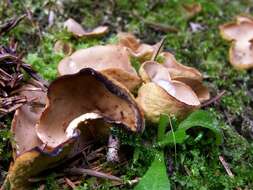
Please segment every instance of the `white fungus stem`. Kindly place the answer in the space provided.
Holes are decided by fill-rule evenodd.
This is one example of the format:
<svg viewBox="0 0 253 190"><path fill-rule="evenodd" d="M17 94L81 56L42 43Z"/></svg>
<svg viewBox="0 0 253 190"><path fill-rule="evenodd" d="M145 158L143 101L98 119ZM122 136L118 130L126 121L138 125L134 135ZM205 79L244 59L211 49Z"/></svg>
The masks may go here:
<svg viewBox="0 0 253 190"><path fill-rule="evenodd" d="M119 162L119 158L118 154L120 143L119 144L119 139L116 137L112 135L109 136L108 145L107 160L109 162Z"/></svg>

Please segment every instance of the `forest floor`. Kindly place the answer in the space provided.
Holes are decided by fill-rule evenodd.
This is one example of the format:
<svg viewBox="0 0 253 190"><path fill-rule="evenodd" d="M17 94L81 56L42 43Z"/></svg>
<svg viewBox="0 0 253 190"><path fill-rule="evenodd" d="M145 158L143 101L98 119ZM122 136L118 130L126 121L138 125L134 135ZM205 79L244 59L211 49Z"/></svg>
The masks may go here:
<svg viewBox="0 0 253 190"><path fill-rule="evenodd" d="M187 142L182 145L177 145L176 152L174 147L166 149L167 161L173 167L169 172L172 189L202 189L253 189L253 81L253 71L237 71L228 62L228 55L229 43L222 39L219 32L219 25L233 20L239 14L253 14L253 2L249 0L218 0L210 1L206 0L190 1L170 0L138 1L118 0L98 1L66 0L44 1L28 0L20 1L0 1L0 19L2 23L15 16L19 16L30 11L32 18L23 20L12 30L0 38L0 45L8 45L10 39L14 39L18 44L18 51L24 53L24 60L43 76L46 80L51 81L57 76L57 65L65 54L54 52L54 45L56 41L60 40L70 43L76 49L88 47L98 44L114 43L117 39L116 34L120 31L131 32L146 43L153 44L166 37L164 48L174 54L181 63L197 68L203 73L205 83L210 90L212 97L224 91L224 96L204 109L211 111L219 120L223 133L224 142L220 147L213 144L206 146L203 139L197 143ZM63 22L71 17L75 19L86 28L92 28L103 24L109 26L110 31L105 37L92 39L79 39L71 37L63 28ZM9 129L12 114L1 118L1 125L6 126L0 128L0 184L7 172L12 157L10 144L11 136ZM140 151L140 158L137 162L129 161L128 165L122 167L121 173L127 179L131 179L135 176L143 176L152 161L147 151ZM83 181L77 189L116 189L120 187L112 187L109 182L100 183L94 186L94 179L90 178ZM61 189L56 176L52 172L46 180L45 189ZM203 9L193 16L185 10L184 5L198 2ZM223 157L229 165L234 177L230 177L218 157ZM134 135L131 140L120 136L122 145L134 142ZM53 11L54 21L49 25L49 16ZM123 187L120 189L130 189L130 187ZM161 25L167 29L166 33ZM194 26L198 26L197 30Z"/></svg>

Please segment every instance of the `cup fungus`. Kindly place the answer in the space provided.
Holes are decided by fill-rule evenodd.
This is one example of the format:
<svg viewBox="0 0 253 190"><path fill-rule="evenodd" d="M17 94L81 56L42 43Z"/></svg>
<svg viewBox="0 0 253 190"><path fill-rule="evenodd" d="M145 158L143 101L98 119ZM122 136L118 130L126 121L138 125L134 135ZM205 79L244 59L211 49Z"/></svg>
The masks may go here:
<svg viewBox="0 0 253 190"><path fill-rule="evenodd" d="M157 49L159 44L160 43L158 43L154 45L145 44L141 43L139 39L138 39L133 35L129 33L119 33L118 35L119 41L119 45L126 47L132 56L138 58L142 61L145 61L150 60L153 55Z"/></svg>
<svg viewBox="0 0 253 190"><path fill-rule="evenodd" d="M200 102L197 96L193 90L187 85L182 82L171 79L170 74L170 70L162 65L153 61L149 61L142 64L139 72L141 76L146 83L139 89L138 94L137 100L143 109L147 119L153 122L157 122L161 114L165 114L174 115L179 117L183 117L187 114L200 106Z"/></svg>
<svg viewBox="0 0 253 190"><path fill-rule="evenodd" d="M73 34L74 36L79 37L96 37L105 35L108 31L108 27L106 26L100 26L96 28L89 32L84 30L84 28L78 23L74 20L74 19L70 18L64 23L64 27L66 27L67 31Z"/></svg>
<svg viewBox="0 0 253 190"><path fill-rule="evenodd" d="M168 68L168 69L170 73L171 78L177 80L177 77L181 77L188 78L201 81L203 77L202 76L202 75L197 69L190 67L184 65L180 63L175 59L174 55L168 52L165 52L161 53L161 55L164 59L163 63L161 64L165 67Z"/></svg>
<svg viewBox="0 0 253 190"><path fill-rule="evenodd" d="M81 116L84 114L90 114L99 118L103 118L107 122L113 125L119 126L123 126L130 131L139 132L143 130L143 123L144 121L142 113L140 109L129 91L116 81L90 68L87 68L80 71L79 73L71 75L65 75L55 80L50 86L48 92L48 103L44 112L43 113L37 126L37 133L42 142L46 144L49 149L57 146L67 141L72 137L75 137L75 133L70 134L66 133L71 122L74 122L76 118L81 117L76 121L80 121L88 115Z"/></svg>
<svg viewBox="0 0 253 190"><path fill-rule="evenodd" d="M147 61L142 64L139 70L139 74L144 82L146 82L155 81L160 79L167 80L167 81L171 80L170 73L168 69L169 68L164 67L163 65L158 63L154 61Z"/></svg>
<svg viewBox="0 0 253 190"><path fill-rule="evenodd" d="M183 117L193 110L198 108L200 105L198 98L191 88L183 83L178 81L173 81L157 80L157 81L144 84L139 90L137 100L140 105L144 111L145 115L147 119L153 122L157 122L161 114L165 114L172 115L180 117Z"/></svg>
<svg viewBox="0 0 253 190"><path fill-rule="evenodd" d="M36 104L26 104L19 108L15 113L12 123L12 128L13 138L15 142L12 144L13 148L13 153L14 163L10 167L8 173L7 180L10 186L10 189L14 189L25 190L30 189L29 178L36 175L44 170L54 166L58 162L67 155L69 147L66 145L62 151L63 146L56 147L53 152L50 153L44 152L43 144L38 137L36 133L35 126L39 119L44 109L44 105L46 100L46 92L41 90L37 91L26 90L34 86L28 85L22 89L22 94L28 99L34 99L35 97ZM56 153L60 152L60 154ZM57 156L54 155L57 154Z"/></svg>
<svg viewBox="0 0 253 190"><path fill-rule="evenodd" d="M46 94L47 93L42 90L38 90L34 91L28 89L35 87L32 85L25 85L21 90L21 94L25 96L27 100L28 99L35 99L36 103L32 105L26 104L19 108L15 113L14 117L12 121L12 126L11 130L14 135L14 140L15 142L13 147L14 151L14 157L23 153L33 148L42 144L40 140L37 137L34 126L39 119L44 109L44 107L46 100Z"/></svg>
<svg viewBox="0 0 253 190"><path fill-rule="evenodd" d="M139 73L143 81L147 82L154 81L160 79L162 79L168 81L172 80L177 81L179 81L187 85L195 92L198 97L200 102L204 102L210 98L210 96L208 88L203 85L201 73L197 70L193 68L186 66L183 65L177 62L172 54L165 52L167 53L162 53L161 55L165 56L165 59L163 64L159 64L159 63L153 61L149 61L142 64L140 68Z"/></svg>
<svg viewBox="0 0 253 190"><path fill-rule="evenodd" d="M203 79L202 75L197 69L187 66L184 65L178 62L172 54L168 52L164 52L160 55L164 57L163 67L164 66L168 69L172 80L175 80L180 81L186 84L192 88L197 95L201 103L202 102L203 102L209 99L210 99L210 94L208 88L205 86L204 85L202 81Z"/></svg>
<svg viewBox="0 0 253 190"><path fill-rule="evenodd" d="M111 78L101 73L90 68L85 68L75 74L62 76L51 83L49 87L46 101L46 97L45 92L24 91L24 95L28 98L33 97L37 98L37 103L43 105L46 103L46 107L37 107L33 105L26 104L16 111L12 124L12 129L16 143L13 144L14 151L14 164L10 167L7 179L12 189L29 189L29 178L33 177L45 170L55 166L68 157L75 151L80 149L80 144L84 144L92 139L101 139L109 136L109 130L111 126L116 126L123 127L130 131L137 132L143 131L144 127L144 117L141 110L128 90L118 82Z"/></svg>
<svg viewBox="0 0 253 190"><path fill-rule="evenodd" d="M252 48L253 30L253 19L249 17L245 16L239 16L236 18L236 22L232 22L219 26L221 35L225 40L232 41L232 44L229 50L229 60L232 65L237 69L249 69L253 67L253 52Z"/></svg>
<svg viewBox="0 0 253 190"><path fill-rule="evenodd" d="M59 63L58 67L58 71L60 75L73 74L84 68L92 68L98 71L100 71L104 74L113 78L118 81L124 85L130 90L135 89L141 82L141 81L133 67L132 67L130 62L129 55L125 47L123 47L116 45L108 45L104 46L96 46L89 48L78 50L70 56L66 57Z"/></svg>
<svg viewBox="0 0 253 190"><path fill-rule="evenodd" d="M129 91L134 89L142 82L130 62L129 55L145 60L158 55L163 41L154 46L143 44L131 34L120 33L118 45L95 46L90 48L78 50L71 55L64 58L58 65L58 71L61 76L51 83L46 94L43 90L37 91L27 91L33 87L27 84L22 91L23 95L28 99L36 98L36 104L25 104L16 111L12 123L12 131L14 135L13 152L14 163L10 167L7 178L12 189L29 189L29 179L48 169L56 166L77 153L92 140L107 140L111 127L123 127L129 131L136 132L142 132L144 128L144 112L147 119L153 122L157 122L162 114L174 115L180 118L185 116L192 111L200 107L200 102L210 98L208 90L202 83L202 74L197 70L178 63L173 55L167 52L159 54L165 59L161 64L154 61L145 61L140 68L139 73L144 83L140 88L136 100ZM68 30L77 36L93 36L92 32L88 33L77 23L73 19L69 19L65 24Z"/></svg>

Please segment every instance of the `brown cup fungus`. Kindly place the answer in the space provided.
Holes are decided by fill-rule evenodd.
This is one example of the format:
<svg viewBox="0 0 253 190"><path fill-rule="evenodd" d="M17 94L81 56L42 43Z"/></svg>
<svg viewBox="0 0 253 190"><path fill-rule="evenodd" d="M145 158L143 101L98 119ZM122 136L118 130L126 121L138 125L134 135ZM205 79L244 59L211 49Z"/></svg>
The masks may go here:
<svg viewBox="0 0 253 190"><path fill-rule="evenodd" d="M253 30L253 20L251 17L243 16L238 16L235 22L231 22L220 26L220 31L221 35L224 39L232 42L232 44L229 50L229 60L232 65L237 69L249 69L253 67L253 52L252 48Z"/></svg>
<svg viewBox="0 0 253 190"><path fill-rule="evenodd" d="M46 93L41 91L40 92L24 91L24 95L28 98L32 97L37 99L39 105L47 105L37 107L33 105L26 104L16 111L12 124L12 129L14 136L15 143L13 145L14 151L14 162L10 168L9 173L7 178L12 189L29 189L29 178L33 177L45 170L54 167L70 156L78 143L84 144L92 139L100 139L108 137L110 126L122 127L129 131L136 132L141 132L144 128L144 118L141 110L128 90L118 82L111 78L101 73L90 68L86 68L75 74L61 76L50 84L48 91L46 101Z"/></svg>
<svg viewBox="0 0 253 190"><path fill-rule="evenodd" d="M159 47L160 43L158 43L154 45L145 44L140 42L140 40L136 38L133 34L127 33L119 33L118 36L119 41L118 45L125 47L126 47L132 57L135 57L139 59L143 62L144 61L150 60Z"/></svg>
<svg viewBox="0 0 253 190"><path fill-rule="evenodd" d="M202 76L199 71L193 68L185 66L179 63L175 60L174 56L167 52L160 55L165 55L164 63L158 63L154 61L148 61L142 64L140 68L139 73L141 77L145 84L139 89L137 100L143 109L148 120L155 122L157 122L161 114L173 115L181 118L187 115L187 114L200 107L200 103L204 101L209 99L210 95L208 90L202 83Z"/></svg>
<svg viewBox="0 0 253 190"><path fill-rule="evenodd" d="M117 45L108 45L104 46L96 46L89 48L78 50L70 56L66 57L59 63L58 67L58 71L60 75L73 74L84 68L92 68L103 73L108 76L113 78L127 87L131 91L139 85L141 81L136 72L132 66L129 58L129 54L125 48Z"/></svg>
<svg viewBox="0 0 253 190"><path fill-rule="evenodd" d="M106 35L104 34L108 33L108 27L106 26L100 26L96 28L91 31L87 31L78 23L74 20L74 19L70 18L66 21L65 20L64 26L67 30L69 32L73 34L74 36L79 37L87 37L85 38L92 37L96 37Z"/></svg>

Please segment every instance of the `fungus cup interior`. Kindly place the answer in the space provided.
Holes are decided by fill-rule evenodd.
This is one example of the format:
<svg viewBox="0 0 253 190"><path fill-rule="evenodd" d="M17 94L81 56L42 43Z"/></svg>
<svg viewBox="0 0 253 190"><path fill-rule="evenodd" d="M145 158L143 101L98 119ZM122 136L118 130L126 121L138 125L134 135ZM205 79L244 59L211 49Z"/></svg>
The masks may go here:
<svg viewBox="0 0 253 190"><path fill-rule="evenodd" d="M142 64L139 72L142 78L145 82L149 82L152 81L156 83L157 84L163 84L158 86L165 88L166 90L167 88L167 92L176 98L179 97L179 100L181 96L180 95L183 88L187 93L186 93L189 99L192 99L194 102L195 96L191 96L190 97L189 92L191 94L195 92L197 96L201 102L206 100L210 98L209 92L207 88L203 85L201 81L194 79L197 77L192 77L187 78L186 76L182 77L175 77L174 75L174 80L171 80L170 76L170 72L171 70L166 67L162 64L160 64L154 61L148 61ZM182 97L184 101L182 101L186 103L186 99ZM176 82L180 80L180 83ZM194 92L191 91L193 90Z"/></svg>
<svg viewBox="0 0 253 190"><path fill-rule="evenodd" d="M210 94L208 88L204 85L202 81L192 79L183 77L177 77L175 80L179 81L187 85L192 88L192 89L196 94L198 98L201 103L210 99Z"/></svg>
<svg viewBox="0 0 253 190"><path fill-rule="evenodd" d="M184 103L188 105L195 106L199 106L200 104L199 100L195 93L194 93L190 87L181 82L177 81L173 81L157 80L159 81L155 81L155 83L166 91L169 95L173 97L179 101Z"/></svg>
<svg viewBox="0 0 253 190"><path fill-rule="evenodd" d="M143 63L141 67L139 72L142 78L145 82L161 80L167 80L167 81L171 80L169 70L162 65L157 63L158 62L152 61L148 61L144 63Z"/></svg>
<svg viewBox="0 0 253 190"><path fill-rule="evenodd" d="M39 123L37 126L37 133L42 142L46 144L48 149L53 148L69 140L70 138L75 137L75 134L67 135L66 131L70 123L75 119L81 116L81 115L91 113L99 115L107 122L117 126L123 126L130 131L143 131L143 122L144 122L142 113L134 99L127 89L124 88L121 84L90 68L82 69L79 73L72 75L66 75L58 78L49 86L48 97L49 100L46 108L42 115Z"/></svg>
<svg viewBox="0 0 253 190"><path fill-rule="evenodd" d="M56 147L51 154L44 152L43 146L43 142L41 142L36 133L35 126L39 119L45 107L46 97L46 92L29 84L24 86L20 89L22 94L27 98L30 103L25 104L18 109L15 113L12 123L11 132L12 130L14 142L12 142L14 163L10 166L6 180L10 183L10 189L19 189L21 190L30 189L31 183L27 180L31 177L35 176L41 172L54 166L62 160L68 153L71 146L60 147ZM31 102L29 101L34 100Z"/></svg>

